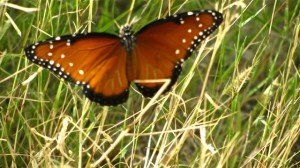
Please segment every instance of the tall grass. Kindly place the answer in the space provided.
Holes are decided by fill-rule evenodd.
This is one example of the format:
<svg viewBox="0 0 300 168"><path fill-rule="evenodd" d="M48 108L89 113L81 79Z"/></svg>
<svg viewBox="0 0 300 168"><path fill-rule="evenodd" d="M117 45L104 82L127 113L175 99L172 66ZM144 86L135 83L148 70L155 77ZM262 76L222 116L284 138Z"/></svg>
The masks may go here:
<svg viewBox="0 0 300 168"><path fill-rule="evenodd" d="M214 1L204 0L144 1L140 0L126 1L94 0L78 1L34 0L12 1L0 1L0 167L81 167L85 166L126 167L288 167L300 167L300 143L299 139L300 129L300 61L299 38L300 22L299 17L300 1L268 1L254 0L238 1L224 0ZM157 95L152 99L145 99L132 86L129 100L125 103L115 107L105 107L91 102L81 94L81 88L62 81L54 75L30 63L25 57L23 51L24 46L54 36L82 32L104 32L118 34L120 25L134 22L134 29L137 31L151 21L173 13L207 8L219 10L226 17L218 31L205 42L184 65L184 71L172 91L163 95Z"/></svg>

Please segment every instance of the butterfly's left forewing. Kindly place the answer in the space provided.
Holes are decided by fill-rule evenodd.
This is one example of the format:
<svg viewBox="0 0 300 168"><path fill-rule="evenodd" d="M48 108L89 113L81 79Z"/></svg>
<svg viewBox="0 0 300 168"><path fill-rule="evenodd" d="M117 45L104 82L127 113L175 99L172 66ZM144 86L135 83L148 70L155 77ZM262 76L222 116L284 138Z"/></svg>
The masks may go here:
<svg viewBox="0 0 300 168"><path fill-rule="evenodd" d="M126 101L128 94L129 81L127 80L126 71L126 50L121 46L119 37L102 33L94 33L92 34L85 34L74 36L69 35L69 36L58 37L42 42L31 45L25 49L25 53L28 59L35 63L48 69L63 79L71 81L83 86L85 95L90 99L103 105L115 105Z"/></svg>
<svg viewBox="0 0 300 168"><path fill-rule="evenodd" d="M163 79L171 79L171 82L165 91L168 91L175 83L181 71L181 65L185 59L189 57L199 44L203 40L213 32L221 23L223 19L221 14L219 12L210 10L199 11L189 12L171 16L165 19L162 19L149 24L137 33L135 49L133 55L133 59L136 63L136 66L134 66L131 74L135 74L131 78L140 80ZM144 96L150 97L154 95L162 85L163 83L136 82L138 88Z"/></svg>

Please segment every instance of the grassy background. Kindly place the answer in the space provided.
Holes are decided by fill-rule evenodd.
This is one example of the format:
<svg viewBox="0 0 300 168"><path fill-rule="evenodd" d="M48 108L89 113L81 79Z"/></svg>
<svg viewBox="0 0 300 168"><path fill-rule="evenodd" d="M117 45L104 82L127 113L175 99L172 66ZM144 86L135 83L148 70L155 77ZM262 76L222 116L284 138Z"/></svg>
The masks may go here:
<svg viewBox="0 0 300 168"><path fill-rule="evenodd" d="M300 23L299 19L300 1L292 0L281 1L249 0L244 1L222 0L182 0L162 1L158 0L114 1L107 0L95 1L90 0L78 1L38 0L8 1L0 0L0 167L49 167L62 166L77 167L99 165L110 167L151 167L156 166L209 167L300 167L300 161L300 105L300 62L299 37ZM199 9L215 9L225 14L225 19L218 31L205 42L185 64L183 73L172 91L155 99L145 99L132 87L130 97L126 103L115 107L104 107L88 101L81 93L81 88L61 81L57 77L29 62L22 53L25 45L54 36L88 31L105 32L118 34L118 26L135 20L134 27L136 31L151 21L169 14Z"/></svg>

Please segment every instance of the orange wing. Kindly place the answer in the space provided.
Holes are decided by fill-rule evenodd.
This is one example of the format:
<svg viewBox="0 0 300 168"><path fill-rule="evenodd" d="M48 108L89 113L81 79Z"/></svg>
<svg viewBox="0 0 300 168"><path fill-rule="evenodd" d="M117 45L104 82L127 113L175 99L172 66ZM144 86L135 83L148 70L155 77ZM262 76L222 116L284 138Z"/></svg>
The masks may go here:
<svg viewBox="0 0 300 168"><path fill-rule="evenodd" d="M43 42L34 44L26 48L25 51L26 56L33 62L50 70L60 77L83 86L85 95L91 100L99 103L103 105L115 105L127 101L129 82L126 76L126 50L121 46L120 39L117 37L112 35L101 33L91 33L82 35L57 37Z"/></svg>
<svg viewBox="0 0 300 168"><path fill-rule="evenodd" d="M128 78L131 80L140 79L138 80L149 79L171 79L171 82L165 92L169 90L175 83L181 71L181 65L193 52L199 44L202 41L214 31L221 23L223 19L222 14L216 11L208 10L189 12L171 16L165 19L162 19L149 24L137 33L136 46L132 58L132 69ZM150 97L154 95L162 85L162 83L148 83L136 83L138 88L144 96Z"/></svg>

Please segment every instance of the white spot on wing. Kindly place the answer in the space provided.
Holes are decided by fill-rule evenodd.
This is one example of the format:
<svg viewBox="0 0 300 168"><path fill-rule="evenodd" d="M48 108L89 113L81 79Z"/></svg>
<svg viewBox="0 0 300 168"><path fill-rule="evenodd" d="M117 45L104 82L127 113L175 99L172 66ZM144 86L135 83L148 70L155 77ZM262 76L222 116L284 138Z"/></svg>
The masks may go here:
<svg viewBox="0 0 300 168"><path fill-rule="evenodd" d="M82 75L84 74L84 71L83 70L79 70L79 74Z"/></svg>
<svg viewBox="0 0 300 168"><path fill-rule="evenodd" d="M188 12L187 15L193 15L193 12Z"/></svg>
<svg viewBox="0 0 300 168"><path fill-rule="evenodd" d="M72 67L75 65L73 63L69 63L69 66Z"/></svg>
<svg viewBox="0 0 300 168"><path fill-rule="evenodd" d="M178 49L176 49L175 53L177 56L180 52L180 50Z"/></svg>
<svg viewBox="0 0 300 168"><path fill-rule="evenodd" d="M72 40L68 39L66 45L69 46L71 45L71 41Z"/></svg>

